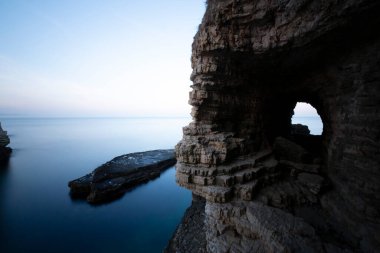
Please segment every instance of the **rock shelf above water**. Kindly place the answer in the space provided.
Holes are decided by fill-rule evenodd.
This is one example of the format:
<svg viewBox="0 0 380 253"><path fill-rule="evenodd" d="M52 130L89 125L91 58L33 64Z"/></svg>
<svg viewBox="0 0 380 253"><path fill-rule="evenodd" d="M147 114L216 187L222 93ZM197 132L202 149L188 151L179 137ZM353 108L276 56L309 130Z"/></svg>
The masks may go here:
<svg viewBox="0 0 380 253"><path fill-rule="evenodd" d="M176 161L174 151L175 150L169 149L167 150L157 150L127 154L116 157L110 161L100 166L90 173L84 176L69 182L68 185L71 189L70 193L73 198L84 198L91 203L98 203L107 202L119 197L132 187L140 185L160 176L161 172L174 165Z"/></svg>

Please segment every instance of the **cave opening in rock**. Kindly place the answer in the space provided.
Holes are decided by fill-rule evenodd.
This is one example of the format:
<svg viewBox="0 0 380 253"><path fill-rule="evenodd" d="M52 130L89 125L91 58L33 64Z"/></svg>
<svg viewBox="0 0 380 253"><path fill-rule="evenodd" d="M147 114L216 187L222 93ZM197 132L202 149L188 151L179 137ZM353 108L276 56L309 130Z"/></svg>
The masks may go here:
<svg viewBox="0 0 380 253"><path fill-rule="evenodd" d="M323 129L323 124L321 118L318 113L316 109L311 105L308 103L302 102L298 102L295 107L294 109L294 113L292 117L292 123L293 127L297 128L293 130L302 132L302 131L307 129L305 129L299 126L299 124L307 126L310 131L310 134L315 135L322 135Z"/></svg>
<svg viewBox="0 0 380 253"><path fill-rule="evenodd" d="M288 122L291 123L290 132L287 133L291 135L282 135L289 139L292 142L299 145L312 155L313 159L308 159L307 163L312 163L318 160L318 161L323 157L322 153L323 147L323 139L322 135L324 126L320 116L317 111L316 108L309 103L303 102L298 102L293 105L293 110L291 113L292 115Z"/></svg>
<svg viewBox="0 0 380 253"><path fill-rule="evenodd" d="M192 106L193 121L184 130L184 137L176 147L177 164L176 177L177 183L206 199L205 221L207 252L225 252L230 251L249 252L259 249L268 252L288 251L293 252L377 252L380 247L379 227L380 185L380 125L380 80L379 67L380 51L379 34L368 28L380 25L380 3L375 5L373 1L338 1L322 4L318 1L260 1L260 5L247 1L209 1L204 19L193 42L191 79L193 83L189 101ZM299 123L309 126L310 133L295 132L292 125ZM302 113L301 107L310 107Z"/></svg>

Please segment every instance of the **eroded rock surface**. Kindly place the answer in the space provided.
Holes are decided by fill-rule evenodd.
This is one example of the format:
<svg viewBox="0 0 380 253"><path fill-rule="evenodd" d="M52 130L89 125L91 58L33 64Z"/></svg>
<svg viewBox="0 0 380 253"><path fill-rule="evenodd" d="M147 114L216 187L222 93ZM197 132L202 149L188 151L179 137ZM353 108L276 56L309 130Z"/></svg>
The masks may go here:
<svg viewBox="0 0 380 253"><path fill-rule="evenodd" d="M193 83L189 102L192 106L193 121L183 129L184 137L176 147L177 165L177 182L206 199L205 220L208 252L377 252L380 247L380 75L380 35L377 31L380 24L380 2L371 0L320 1L314 0L255 1L243 0L209 0L204 18L194 39L192 57L193 72L191 76ZM307 102L316 108L324 124L322 136L312 136L292 131L291 118L296 102Z"/></svg>
<svg viewBox="0 0 380 253"><path fill-rule="evenodd" d="M8 162L12 149L6 146L11 142L8 135L7 132L3 130L0 122L0 165L5 164Z"/></svg>
<svg viewBox="0 0 380 253"><path fill-rule="evenodd" d="M191 205L186 211L183 217L181 222L177 228L175 233L164 251L166 253L178 253L182 252L191 253L206 253L206 243L205 214L205 199L199 196L193 195L193 200Z"/></svg>
<svg viewBox="0 0 380 253"><path fill-rule="evenodd" d="M126 190L138 185L149 181L160 176L161 172L175 164L176 160L174 154L174 150L153 150L155 151L150 151L134 153L119 156L95 169L93 172L75 180L69 182L68 185L71 190L70 192L73 197L78 198L84 198L91 203L99 203L109 201L125 193Z"/></svg>

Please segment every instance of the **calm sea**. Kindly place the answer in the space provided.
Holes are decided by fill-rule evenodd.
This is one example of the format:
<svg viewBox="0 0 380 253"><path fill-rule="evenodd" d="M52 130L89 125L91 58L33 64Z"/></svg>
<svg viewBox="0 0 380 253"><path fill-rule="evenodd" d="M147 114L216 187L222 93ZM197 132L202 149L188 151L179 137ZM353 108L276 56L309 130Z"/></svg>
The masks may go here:
<svg viewBox="0 0 380 253"><path fill-rule="evenodd" d="M182 138L182 127L188 124L188 119L31 119L1 119L2 126L11 136L11 146L14 150L8 168L0 171L0 253L33 252L39 253L50 252L54 253L83 252L99 253L136 252L162 252L188 206L191 202L191 192L175 185L175 168L169 169L157 179L139 187L111 203L98 206L92 206L83 201L70 199L67 182L88 173L103 163L121 154L148 150L172 148ZM294 118L293 123L307 123L313 134L321 133L322 124L315 118Z"/></svg>
<svg viewBox="0 0 380 253"><path fill-rule="evenodd" d="M2 119L2 126L10 133L12 147L14 151L8 168L0 171L0 253L22 252L55 253L62 252L66 253L85 252L99 253L136 252L161 252L167 243L191 201L191 192L176 185L174 168L167 170L161 177L126 194L120 200L100 206L92 206L83 201L75 201L70 198L67 182L88 173L103 163L118 155L132 152L172 148L182 138L182 127L188 124L189 119Z"/></svg>

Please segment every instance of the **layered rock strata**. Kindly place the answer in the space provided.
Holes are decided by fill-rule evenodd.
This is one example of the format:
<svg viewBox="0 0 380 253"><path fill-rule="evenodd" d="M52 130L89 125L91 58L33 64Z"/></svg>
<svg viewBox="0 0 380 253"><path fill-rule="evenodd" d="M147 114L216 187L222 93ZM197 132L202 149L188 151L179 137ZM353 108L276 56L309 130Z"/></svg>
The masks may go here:
<svg viewBox="0 0 380 253"><path fill-rule="evenodd" d="M8 135L7 132L3 130L0 122L0 165L6 164L8 162L12 149L6 146L11 142Z"/></svg>
<svg viewBox="0 0 380 253"><path fill-rule="evenodd" d="M160 176L161 172L174 165L176 161L174 154L174 150L153 150L155 151L150 151L134 153L119 156L104 164L95 169L93 172L82 177L69 182L70 192L71 196L75 198L85 198L90 203L100 203L110 201L124 194L127 190L140 184L145 183Z"/></svg>
<svg viewBox="0 0 380 253"><path fill-rule="evenodd" d="M380 24L380 2L368 0L321 1L311 0L259 1L237 0L208 0L206 12L193 43L192 63L193 71L191 78L193 82L189 103L193 106L192 111L193 122L183 129L183 140L176 146L177 166L177 182L206 199L205 214L207 252L377 252L380 247L380 152L380 34L376 31ZM291 117L296 102L306 102L315 107L322 119L324 126L322 136L306 136L291 130Z"/></svg>

